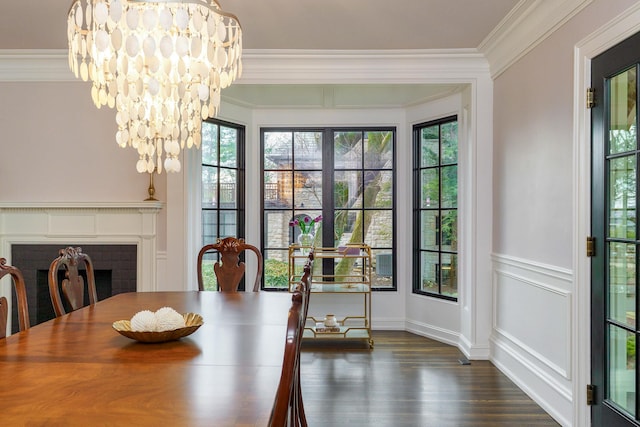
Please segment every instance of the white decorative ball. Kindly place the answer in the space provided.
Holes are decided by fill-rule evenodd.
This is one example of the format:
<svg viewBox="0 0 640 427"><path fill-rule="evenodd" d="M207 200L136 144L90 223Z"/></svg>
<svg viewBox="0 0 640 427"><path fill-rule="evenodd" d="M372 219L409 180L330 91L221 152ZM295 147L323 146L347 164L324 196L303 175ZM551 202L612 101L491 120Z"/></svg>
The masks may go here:
<svg viewBox="0 0 640 427"><path fill-rule="evenodd" d="M145 310L137 313L131 318L131 329L134 331L157 331L157 319L155 313L149 310Z"/></svg>
<svg viewBox="0 0 640 427"><path fill-rule="evenodd" d="M156 311L155 315L157 320L157 331L164 331L173 330L185 327L185 323L184 316L172 308L170 307L163 307Z"/></svg>

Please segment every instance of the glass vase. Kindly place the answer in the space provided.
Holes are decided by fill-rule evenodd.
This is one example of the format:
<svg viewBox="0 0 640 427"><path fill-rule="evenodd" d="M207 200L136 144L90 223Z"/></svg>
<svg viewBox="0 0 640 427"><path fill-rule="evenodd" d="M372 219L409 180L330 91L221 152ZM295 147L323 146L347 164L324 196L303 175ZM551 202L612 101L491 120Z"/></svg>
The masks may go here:
<svg viewBox="0 0 640 427"><path fill-rule="evenodd" d="M314 240L314 235L311 233L300 233L298 236L298 243L300 247L300 250L303 255L308 255L310 252L313 246Z"/></svg>

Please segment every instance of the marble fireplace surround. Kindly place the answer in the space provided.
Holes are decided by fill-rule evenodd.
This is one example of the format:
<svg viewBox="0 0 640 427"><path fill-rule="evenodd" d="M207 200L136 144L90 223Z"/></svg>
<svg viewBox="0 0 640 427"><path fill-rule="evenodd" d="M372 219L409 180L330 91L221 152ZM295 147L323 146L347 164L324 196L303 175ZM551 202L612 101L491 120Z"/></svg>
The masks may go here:
<svg viewBox="0 0 640 427"><path fill-rule="evenodd" d="M157 262L157 215L164 203L157 201L144 202L102 202L52 203L0 202L0 257L7 258L7 263L11 264L12 245L48 245L55 244L63 246L71 242L80 245L136 245L137 250L136 273L136 286L138 292L157 290L156 270ZM8 280L0 284L0 295L10 296L12 283Z"/></svg>

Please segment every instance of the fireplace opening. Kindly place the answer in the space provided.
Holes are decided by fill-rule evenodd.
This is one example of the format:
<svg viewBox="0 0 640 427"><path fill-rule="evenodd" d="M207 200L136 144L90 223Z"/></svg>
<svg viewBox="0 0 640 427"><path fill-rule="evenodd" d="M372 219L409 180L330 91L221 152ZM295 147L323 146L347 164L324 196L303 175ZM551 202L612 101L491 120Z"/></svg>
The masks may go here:
<svg viewBox="0 0 640 427"><path fill-rule="evenodd" d="M81 247L83 251L91 257L94 267L94 272L98 301L120 293L137 291L137 245L103 244L83 244L71 243L69 244L14 244L11 248L12 258L11 263L22 271L25 281L30 322L31 326L53 319L55 315L51 301L48 285L48 270L51 263L59 254L59 250L68 246ZM17 310L12 310L12 334L19 331L19 323L17 317ZM78 270L87 285L86 272L81 266ZM15 293L12 288L13 307L17 307ZM85 289L85 305L88 304L88 295ZM64 277L63 269L59 274L60 282Z"/></svg>

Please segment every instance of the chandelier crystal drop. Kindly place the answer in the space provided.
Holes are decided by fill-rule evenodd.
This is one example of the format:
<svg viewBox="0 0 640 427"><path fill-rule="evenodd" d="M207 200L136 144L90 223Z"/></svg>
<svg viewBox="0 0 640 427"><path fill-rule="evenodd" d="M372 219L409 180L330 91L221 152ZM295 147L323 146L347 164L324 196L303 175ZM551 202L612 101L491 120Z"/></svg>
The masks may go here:
<svg viewBox="0 0 640 427"><path fill-rule="evenodd" d="M220 91L241 75L242 32L238 19L233 15L223 12L216 0L74 0L68 14L69 65L75 76L92 82L91 96L98 109L106 105L117 110L116 117L117 126L116 141L121 147L131 146L138 151L137 171L141 173L161 172L163 166L169 172L179 172L181 168L179 157L181 149L201 146L201 120L216 116L220 103Z"/></svg>

